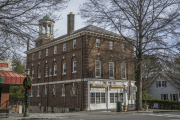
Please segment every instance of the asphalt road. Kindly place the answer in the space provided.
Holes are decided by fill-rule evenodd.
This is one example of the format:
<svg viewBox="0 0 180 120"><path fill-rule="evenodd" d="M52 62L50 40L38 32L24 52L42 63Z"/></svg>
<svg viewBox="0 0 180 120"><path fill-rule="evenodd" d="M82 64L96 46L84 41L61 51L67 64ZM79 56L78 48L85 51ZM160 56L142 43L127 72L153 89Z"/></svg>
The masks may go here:
<svg viewBox="0 0 180 120"><path fill-rule="evenodd" d="M172 112L166 113L168 112L162 113L133 113L129 114L131 113L125 114L108 114L107 112L107 114L100 112L97 113L85 114L74 115L66 117L64 117L56 119L51 119L54 120L180 120L180 113L176 112ZM46 120L44 119L37 119L40 120ZM28 120L28 119L24 119L24 120ZM30 120L34 120L32 119L30 119Z"/></svg>

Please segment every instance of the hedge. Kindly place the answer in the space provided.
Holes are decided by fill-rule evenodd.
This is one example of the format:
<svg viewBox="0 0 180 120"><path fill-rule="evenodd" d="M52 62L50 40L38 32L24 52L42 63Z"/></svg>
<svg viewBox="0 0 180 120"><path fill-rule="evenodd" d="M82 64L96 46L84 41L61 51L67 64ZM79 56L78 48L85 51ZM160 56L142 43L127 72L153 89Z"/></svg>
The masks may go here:
<svg viewBox="0 0 180 120"><path fill-rule="evenodd" d="M154 107L154 103L158 103L158 109L176 109L180 110L180 101L176 101L164 100L144 100L142 101L144 106L145 102L147 103L148 106L149 104L149 108L153 108Z"/></svg>

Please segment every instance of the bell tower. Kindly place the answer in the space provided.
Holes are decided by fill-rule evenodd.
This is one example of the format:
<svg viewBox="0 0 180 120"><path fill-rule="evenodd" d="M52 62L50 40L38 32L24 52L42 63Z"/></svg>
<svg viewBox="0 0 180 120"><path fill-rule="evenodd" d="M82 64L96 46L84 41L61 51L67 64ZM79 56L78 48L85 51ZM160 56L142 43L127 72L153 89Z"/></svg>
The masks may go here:
<svg viewBox="0 0 180 120"><path fill-rule="evenodd" d="M43 19L39 20L39 36L37 40L35 40L36 44L36 46L39 46L48 42L54 39L54 22L55 24L54 20L50 19L50 17L46 15L46 16L43 17Z"/></svg>

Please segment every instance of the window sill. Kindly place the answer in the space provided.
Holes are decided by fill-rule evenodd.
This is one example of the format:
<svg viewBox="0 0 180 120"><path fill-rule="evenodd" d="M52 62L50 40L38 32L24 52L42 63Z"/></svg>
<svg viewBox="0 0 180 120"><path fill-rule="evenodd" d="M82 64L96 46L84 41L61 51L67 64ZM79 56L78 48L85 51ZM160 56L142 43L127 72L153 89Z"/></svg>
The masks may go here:
<svg viewBox="0 0 180 120"><path fill-rule="evenodd" d="M126 78L121 78L124 80L126 80Z"/></svg>
<svg viewBox="0 0 180 120"><path fill-rule="evenodd" d="M109 77L109 79L116 79L113 77Z"/></svg>
<svg viewBox="0 0 180 120"><path fill-rule="evenodd" d="M41 95L37 96L35 97L41 97L39 96Z"/></svg>
<svg viewBox="0 0 180 120"><path fill-rule="evenodd" d="M94 78L101 78L103 77L97 76Z"/></svg>
<svg viewBox="0 0 180 120"><path fill-rule="evenodd" d="M34 96L29 96L32 97Z"/></svg>
<svg viewBox="0 0 180 120"><path fill-rule="evenodd" d="M63 76L67 74L65 73L62 74Z"/></svg>
<svg viewBox="0 0 180 120"><path fill-rule="evenodd" d="M61 95L61 97L65 97L65 95Z"/></svg>
<svg viewBox="0 0 180 120"><path fill-rule="evenodd" d="M56 74L52 76L57 76L57 74Z"/></svg>
<svg viewBox="0 0 180 120"><path fill-rule="evenodd" d="M38 77L39 80L41 77Z"/></svg>
<svg viewBox="0 0 180 120"><path fill-rule="evenodd" d="M72 73L77 73L77 71L73 71Z"/></svg>
<svg viewBox="0 0 180 120"><path fill-rule="evenodd" d="M44 76L47 77L49 76Z"/></svg>

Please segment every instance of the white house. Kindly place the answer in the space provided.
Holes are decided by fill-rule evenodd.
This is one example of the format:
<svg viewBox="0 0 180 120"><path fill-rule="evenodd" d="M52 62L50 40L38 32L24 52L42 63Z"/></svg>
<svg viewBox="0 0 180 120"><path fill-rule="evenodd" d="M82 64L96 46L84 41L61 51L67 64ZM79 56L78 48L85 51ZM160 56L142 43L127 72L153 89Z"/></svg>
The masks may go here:
<svg viewBox="0 0 180 120"><path fill-rule="evenodd" d="M167 100L176 101L180 101L180 85L178 81L177 83L177 80L172 79L169 77L168 76L166 72L162 71L163 72L159 72L151 81L148 85L148 93L154 96L156 99L161 100Z"/></svg>

